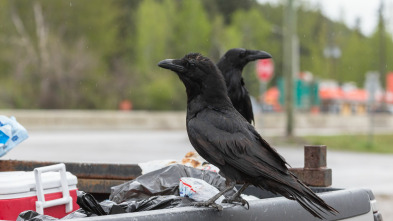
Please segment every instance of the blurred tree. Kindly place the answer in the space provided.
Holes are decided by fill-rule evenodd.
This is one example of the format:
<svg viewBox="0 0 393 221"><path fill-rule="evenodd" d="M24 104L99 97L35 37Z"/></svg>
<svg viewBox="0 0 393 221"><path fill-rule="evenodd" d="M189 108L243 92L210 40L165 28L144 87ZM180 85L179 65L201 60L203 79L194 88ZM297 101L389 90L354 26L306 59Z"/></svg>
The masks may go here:
<svg viewBox="0 0 393 221"><path fill-rule="evenodd" d="M157 67L157 63L163 59L172 57L179 47L191 42L186 39L183 42L175 40L177 23L177 18L173 17L180 13L175 13L177 6L174 1L168 0L161 1L148 0L141 2L136 13L135 22L135 53L136 55L134 63L135 67L134 73L141 75L137 80L139 85L135 85L130 92L134 105L136 109L165 109L178 108L181 101L181 107L184 107L184 100L181 99L183 93L176 93L181 87L173 83L176 76L164 73Z"/></svg>
<svg viewBox="0 0 393 221"><path fill-rule="evenodd" d="M231 19L234 13L238 10L247 10L257 5L257 1L255 0L244 0L240 1L236 0L205 0L203 1L205 6L205 7L210 14L218 14L216 13L223 15L224 20L225 24L227 24L231 23Z"/></svg>
<svg viewBox="0 0 393 221"><path fill-rule="evenodd" d="M221 55L225 53L227 49L225 45L224 45L222 41L223 36L225 36L226 28L223 22L223 18L221 15L217 15L217 16L209 20L213 20L211 24L211 46L210 50L208 54L213 61L218 61Z"/></svg>
<svg viewBox="0 0 393 221"><path fill-rule="evenodd" d="M370 40L357 31L354 31L346 38L341 45L342 51L339 68L337 72L340 73L339 79L343 82L353 81L359 86L363 86L365 74L368 70L372 70L372 56L368 56L372 54L372 48Z"/></svg>
<svg viewBox="0 0 393 221"><path fill-rule="evenodd" d="M114 3L116 1L98 0L93 4L87 0L63 0L54 2L50 0L40 0L46 17L47 17L49 27L57 34L63 37L67 43L72 44L77 40L81 38L86 42L86 47L95 52L101 59L106 59L122 46L117 40L118 28L117 20L120 14L120 8Z"/></svg>
<svg viewBox="0 0 393 221"><path fill-rule="evenodd" d="M301 7L298 13L298 35L300 43L300 65L301 71L311 71L315 75L322 77L330 77L328 72L329 68L329 64L328 59L324 57L324 49L329 46L328 43L328 34L332 34L332 32L328 33L327 27L330 22L319 10L315 11L310 11L305 9Z"/></svg>
<svg viewBox="0 0 393 221"><path fill-rule="evenodd" d="M10 71L16 79L8 80L10 89L13 93L7 102L9 107L24 108L105 108L110 103L110 99L105 99L110 91L104 88L98 89L97 85L106 81L107 73L105 58L112 53L109 40L115 36L111 34L110 22L113 18L109 15L94 19L87 23L92 32L81 32L76 35L78 28L84 24L74 19L78 16L71 16L63 20L66 13L57 13L62 10L65 2L67 7L72 7L72 2L67 1L22 1L15 2L9 0L7 6L9 11L5 24L11 24L13 29L6 32L8 50L12 53L7 54L7 62L12 67ZM98 12L103 8L110 8L108 4L103 4L98 6L94 6ZM82 18L88 20L96 15L89 13ZM97 27L108 25L108 29L104 31ZM27 86L20 88L20 84ZM101 95L101 99L94 98ZM97 47L89 49L92 45Z"/></svg>
<svg viewBox="0 0 393 221"><path fill-rule="evenodd" d="M181 1L176 14L174 17L176 21L174 26L175 28L173 33L174 39L173 45L176 49L175 54L176 57L183 56L187 53L192 52L198 52L206 55L210 48L211 40L211 31L212 27L204 8L200 1Z"/></svg>
<svg viewBox="0 0 393 221"><path fill-rule="evenodd" d="M261 12L263 17L269 22L271 30L268 39L266 40L268 48L264 49L265 50L272 54L274 62L275 69L275 73L271 81L270 80L270 85L276 85L278 78L282 77L283 57L283 32L282 28L283 20L283 13L284 9L282 5L274 5L268 4L259 5L259 9Z"/></svg>
<svg viewBox="0 0 393 221"><path fill-rule="evenodd" d="M42 10L41 5L38 1L34 1L31 5L36 28L35 33L30 33L16 8L11 9L11 18L17 32L13 49L13 54L10 54L9 61L12 65L14 74L19 77L19 81L13 82L11 90L17 93L26 90L23 96L19 96L12 105L23 107L58 108L67 108L80 106L84 103L86 108L95 106L93 103L82 100L84 96L80 96L82 82L85 80L87 85L91 84L93 78L89 78L85 72L95 65L94 59L85 49L86 47L84 42L80 41L69 47L57 35L53 35ZM19 84L30 85L25 88L20 88Z"/></svg>
<svg viewBox="0 0 393 221"><path fill-rule="evenodd" d="M383 87L385 87L386 81L386 72L393 71L393 66L390 62L393 58L393 47L392 34L387 32L385 26L385 22L383 14L383 9L384 7L382 0L379 10L379 18L378 25L375 30L375 31L369 39L368 44L371 48L370 50L371 52L368 57L370 65L368 70L378 71L380 74L380 80Z"/></svg>
<svg viewBox="0 0 393 221"><path fill-rule="evenodd" d="M367 59L368 69L364 70L362 76L364 77L365 73L370 70L375 71L380 71L380 68L381 64L379 58L381 56L381 52L379 47L380 45L381 38L385 40L385 53L384 57L385 56L386 57L385 68L386 71L391 71L393 70L393 66L390 62L393 58L393 46L392 35L386 32L384 33L382 38L381 35L380 30L377 28L374 33L373 33L369 39L366 39L367 45L363 46L368 48L368 53L365 59L366 61ZM381 84L382 83L384 87L386 73L384 73L380 75Z"/></svg>
<svg viewBox="0 0 393 221"><path fill-rule="evenodd" d="M171 18L174 10L174 5L168 1L164 1L169 7L165 9L164 5L157 1L153 0L145 0L140 4L136 14L135 21L136 26L135 35L135 63L141 73L145 75L152 74L151 71L155 64L166 55L168 50L174 46L167 45L174 32L173 26L174 22ZM148 80L152 80L148 75Z"/></svg>

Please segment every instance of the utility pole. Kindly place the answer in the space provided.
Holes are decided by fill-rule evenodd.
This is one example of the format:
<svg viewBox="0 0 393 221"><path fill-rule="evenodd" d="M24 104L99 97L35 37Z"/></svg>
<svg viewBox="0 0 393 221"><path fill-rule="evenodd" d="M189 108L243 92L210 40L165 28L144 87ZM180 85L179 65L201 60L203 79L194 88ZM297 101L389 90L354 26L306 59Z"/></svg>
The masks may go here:
<svg viewBox="0 0 393 221"><path fill-rule="evenodd" d="M385 28L384 13L383 15L384 7L384 0L381 0L380 2L379 17L379 24L378 22L379 30L379 70L382 82L385 82L386 74L386 43Z"/></svg>
<svg viewBox="0 0 393 221"><path fill-rule="evenodd" d="M296 14L294 6L294 0L287 0L284 13L284 36L283 40L284 50L283 58L284 56L283 64L283 68L285 79L285 94L286 116L286 136L289 137L293 136L294 120L294 107L293 105L294 101L293 88L295 69L298 53L296 53L297 39L295 34L296 32Z"/></svg>

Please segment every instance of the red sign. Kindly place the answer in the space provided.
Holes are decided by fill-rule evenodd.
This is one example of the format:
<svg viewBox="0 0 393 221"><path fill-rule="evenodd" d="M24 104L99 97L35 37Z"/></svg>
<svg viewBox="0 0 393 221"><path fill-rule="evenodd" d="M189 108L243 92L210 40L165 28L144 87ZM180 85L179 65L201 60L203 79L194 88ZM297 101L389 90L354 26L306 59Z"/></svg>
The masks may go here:
<svg viewBox="0 0 393 221"><path fill-rule="evenodd" d="M272 59L260 59L262 60L257 60L256 67L257 76L261 82L268 82L272 77L274 73L274 64Z"/></svg>

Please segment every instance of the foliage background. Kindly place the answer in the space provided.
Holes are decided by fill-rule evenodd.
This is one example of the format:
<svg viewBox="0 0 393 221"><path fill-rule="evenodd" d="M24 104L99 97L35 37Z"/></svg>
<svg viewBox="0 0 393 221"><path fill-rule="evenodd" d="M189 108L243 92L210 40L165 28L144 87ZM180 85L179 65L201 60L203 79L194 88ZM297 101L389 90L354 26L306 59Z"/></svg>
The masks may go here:
<svg viewBox="0 0 393 221"><path fill-rule="evenodd" d="M273 55L276 67L275 76L271 84L275 84L278 77L282 76L282 41L283 5L260 4L254 0L205 0L197 1L175 0L95 0L94 2L86 0L2 0L0 6L0 108L43 109L117 109L119 102L124 99L131 100L135 109L164 110L174 109L179 111L186 106L184 88L175 75L157 67L158 61L167 58L179 58L189 52L199 52L216 61L228 49L236 47L265 50ZM357 27L350 29L341 22L332 21L325 17L318 8L313 8L303 3L298 7L298 34L300 45L300 70L312 72L317 78L331 78L341 82L352 81L363 87L364 76L367 71L379 69L379 51L380 33L377 28L372 36L364 36ZM244 75L246 83L252 95L257 95L259 84L255 76L253 65L248 65ZM341 58L337 60L323 57L323 49L329 45L338 46L342 52ZM393 58L393 43L390 34L385 33L386 62ZM392 69L387 62L386 69Z"/></svg>

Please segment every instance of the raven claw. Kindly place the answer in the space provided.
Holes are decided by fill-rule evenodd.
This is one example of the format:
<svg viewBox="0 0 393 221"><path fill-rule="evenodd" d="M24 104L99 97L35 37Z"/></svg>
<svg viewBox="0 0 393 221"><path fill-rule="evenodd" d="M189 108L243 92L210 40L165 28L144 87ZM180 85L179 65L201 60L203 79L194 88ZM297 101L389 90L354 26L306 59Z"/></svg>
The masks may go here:
<svg viewBox="0 0 393 221"><path fill-rule="evenodd" d="M203 202L196 202L192 204L193 206L202 207L202 206L204 207L208 207L210 206L214 208L219 211L222 211L223 209L224 208L220 205L215 203L216 202L205 201Z"/></svg>
<svg viewBox="0 0 393 221"><path fill-rule="evenodd" d="M241 203L242 207L243 206L247 205L247 211L250 208L249 205L248 201L244 200L242 197L238 196L237 197L233 197L235 198L231 197L227 198L222 201L224 203L229 203L233 204L237 202L240 203Z"/></svg>

